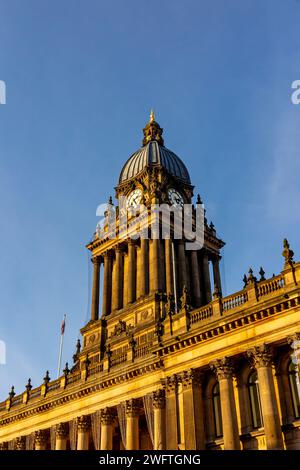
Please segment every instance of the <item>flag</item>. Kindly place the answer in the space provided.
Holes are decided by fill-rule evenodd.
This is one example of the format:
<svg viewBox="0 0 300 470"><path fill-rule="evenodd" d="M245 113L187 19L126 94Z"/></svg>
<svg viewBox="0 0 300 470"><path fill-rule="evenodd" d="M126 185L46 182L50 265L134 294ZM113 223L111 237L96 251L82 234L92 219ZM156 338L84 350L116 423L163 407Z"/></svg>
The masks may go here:
<svg viewBox="0 0 300 470"><path fill-rule="evenodd" d="M63 335L65 331L65 318L64 318L61 325L61 335Z"/></svg>

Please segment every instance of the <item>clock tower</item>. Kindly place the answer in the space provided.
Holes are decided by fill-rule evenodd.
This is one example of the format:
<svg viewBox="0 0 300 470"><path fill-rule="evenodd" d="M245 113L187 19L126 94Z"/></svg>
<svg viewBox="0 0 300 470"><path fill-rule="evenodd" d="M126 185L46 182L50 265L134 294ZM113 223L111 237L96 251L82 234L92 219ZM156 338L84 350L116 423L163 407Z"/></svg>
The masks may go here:
<svg viewBox="0 0 300 470"><path fill-rule="evenodd" d="M91 359L96 355L95 361L107 357L107 367L118 360L121 352L130 348L128 340L134 341L135 348L144 343L150 347L155 343L160 344L175 332L174 325L185 324L188 328L190 311L208 304L212 299L212 295L221 296L221 285L219 268L220 250L225 243L217 237L213 224L208 225L205 216L203 225L204 239L201 249L187 249L184 236L175 235L174 218L170 217L169 236L164 236L160 225L162 216L158 216L158 228L153 228L153 213L151 222L150 214L154 207L165 206L172 211L189 205L194 227L196 208L202 206L200 195L193 205L193 188L187 168L181 159L164 145L163 130L155 120L153 111L143 131L144 136L141 148L132 154L122 168L115 191L116 203L110 198L105 224L95 234L93 240L87 247L91 252L94 269L91 314L91 319L82 330L84 341L83 351L89 354ZM124 332L123 341L119 342ZM143 207L142 215L139 207Z"/></svg>
<svg viewBox="0 0 300 470"><path fill-rule="evenodd" d="M73 450L144 450L181 450L300 449L299 353L300 335L300 263L293 260L294 252L285 238L283 251L284 263L282 271L266 280L262 266L257 278L251 267L242 289L226 297L222 297L219 267L220 251L225 243L217 237L213 224L207 224L200 196L194 198L194 189L187 169L182 160L165 146L162 129L151 112L150 120L143 130L144 136L141 148L131 155L122 168L113 198L105 207L105 217L88 245L93 265L93 284L90 321L81 329L82 343L78 340L71 369L67 362L62 374L52 381L48 369L41 384L32 386L30 378L21 394L16 393L13 385L6 400L0 404L0 449ZM200 221L200 244L194 242Z"/></svg>

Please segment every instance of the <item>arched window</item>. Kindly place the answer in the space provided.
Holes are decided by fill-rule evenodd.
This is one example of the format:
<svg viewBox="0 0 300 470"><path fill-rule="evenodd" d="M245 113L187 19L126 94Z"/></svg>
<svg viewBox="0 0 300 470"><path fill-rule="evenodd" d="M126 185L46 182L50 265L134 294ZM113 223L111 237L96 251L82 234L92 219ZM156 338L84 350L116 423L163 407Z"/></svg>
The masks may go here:
<svg viewBox="0 0 300 470"><path fill-rule="evenodd" d="M223 434L222 419L221 412L220 391L219 387L219 383L217 383L213 388L212 392L213 406L214 415L215 433L216 437L221 437Z"/></svg>
<svg viewBox="0 0 300 470"><path fill-rule="evenodd" d="M290 386L290 390L293 406L295 419L300 417L300 381L298 365L294 364L291 360L288 367L289 382Z"/></svg>
<svg viewBox="0 0 300 470"><path fill-rule="evenodd" d="M263 419L262 415L260 398L259 387L257 372L253 371L250 375L248 380L248 384L249 396L251 412L253 428L256 429L263 427Z"/></svg>

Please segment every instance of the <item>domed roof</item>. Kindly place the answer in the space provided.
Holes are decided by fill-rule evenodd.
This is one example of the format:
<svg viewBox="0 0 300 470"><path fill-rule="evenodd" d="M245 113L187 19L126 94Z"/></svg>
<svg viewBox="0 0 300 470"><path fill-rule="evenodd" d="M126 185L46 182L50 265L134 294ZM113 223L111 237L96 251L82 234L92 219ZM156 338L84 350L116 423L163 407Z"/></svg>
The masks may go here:
<svg viewBox="0 0 300 470"><path fill-rule="evenodd" d="M174 153L170 150L164 147L164 142L162 136L163 129L159 125L154 119L154 115L151 111L150 120L143 130L144 134L143 146L130 157L125 164L120 174L119 183L120 184L135 177L148 166L164 168L169 174L178 178L189 185L191 183L188 171L181 159Z"/></svg>
<svg viewBox="0 0 300 470"><path fill-rule="evenodd" d="M125 164L121 172L119 182L120 184L136 176L148 166L153 166L163 167L169 174L178 178L190 185L190 177L186 167L178 156L164 146L159 145L157 141L150 141L147 145L141 148L130 157Z"/></svg>

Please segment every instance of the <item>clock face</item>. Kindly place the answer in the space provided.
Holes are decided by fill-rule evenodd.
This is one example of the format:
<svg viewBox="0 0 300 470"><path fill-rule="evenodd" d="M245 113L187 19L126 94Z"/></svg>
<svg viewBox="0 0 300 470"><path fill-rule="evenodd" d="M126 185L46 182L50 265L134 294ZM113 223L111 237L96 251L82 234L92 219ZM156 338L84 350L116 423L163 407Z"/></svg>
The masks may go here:
<svg viewBox="0 0 300 470"><path fill-rule="evenodd" d="M181 194L176 190L172 188L171 187L168 191L168 196L170 201L173 206L181 206L181 208L184 204L184 200Z"/></svg>
<svg viewBox="0 0 300 470"><path fill-rule="evenodd" d="M127 199L126 206L127 209L133 208L137 207L140 203L142 198L142 193L141 189L136 189L130 193Z"/></svg>

